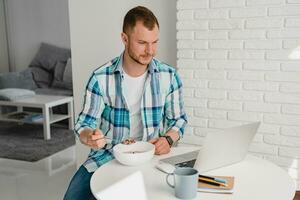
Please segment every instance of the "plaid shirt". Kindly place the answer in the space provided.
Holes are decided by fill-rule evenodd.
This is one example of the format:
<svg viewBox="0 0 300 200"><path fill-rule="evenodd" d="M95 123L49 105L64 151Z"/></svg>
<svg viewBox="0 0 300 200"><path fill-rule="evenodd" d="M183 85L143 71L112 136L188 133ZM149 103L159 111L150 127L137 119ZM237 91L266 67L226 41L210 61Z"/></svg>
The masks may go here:
<svg viewBox="0 0 300 200"><path fill-rule="evenodd" d="M127 92L122 88L123 76L123 70L122 66L123 54L115 59L96 69L92 74L86 88L85 98L82 112L79 115L75 128L75 132L78 137L81 131L85 128L90 128L94 129L99 127L107 139L107 144L102 149L96 150L92 148L84 165L89 172L93 172L99 167L114 158L112 154L112 147L117 144L128 138L130 133L129 111L123 94ZM141 114L143 126L143 141L147 141L165 134L170 129L176 130L182 138L187 120L183 106L182 87L182 83L176 71L170 66L153 58L148 67L148 71L141 103Z"/></svg>

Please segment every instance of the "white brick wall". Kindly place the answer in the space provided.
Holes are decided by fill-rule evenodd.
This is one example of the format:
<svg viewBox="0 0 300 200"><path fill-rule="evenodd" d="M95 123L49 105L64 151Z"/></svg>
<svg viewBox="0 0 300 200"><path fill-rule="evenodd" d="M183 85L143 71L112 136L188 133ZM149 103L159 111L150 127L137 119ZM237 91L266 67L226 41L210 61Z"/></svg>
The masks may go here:
<svg viewBox="0 0 300 200"><path fill-rule="evenodd" d="M253 121L261 121L262 123L249 150L253 154L269 160L277 164L288 171L298 184L300 190L300 60L289 60L289 56L295 48L300 47L300 0L177 0L177 19L178 59L177 66L182 77L185 91L184 95L189 121L187 132L188 137L182 141L190 143L202 143L207 132L219 129L238 125Z"/></svg>

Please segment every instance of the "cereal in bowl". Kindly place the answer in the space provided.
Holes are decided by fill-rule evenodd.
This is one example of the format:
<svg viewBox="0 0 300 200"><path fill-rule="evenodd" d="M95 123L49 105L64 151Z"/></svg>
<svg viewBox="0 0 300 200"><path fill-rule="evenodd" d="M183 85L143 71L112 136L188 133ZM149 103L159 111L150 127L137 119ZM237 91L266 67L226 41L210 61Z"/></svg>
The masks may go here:
<svg viewBox="0 0 300 200"><path fill-rule="evenodd" d="M123 144L127 145L132 144L136 142L133 138L128 138L130 139L124 139L126 140L122 141L122 145Z"/></svg>

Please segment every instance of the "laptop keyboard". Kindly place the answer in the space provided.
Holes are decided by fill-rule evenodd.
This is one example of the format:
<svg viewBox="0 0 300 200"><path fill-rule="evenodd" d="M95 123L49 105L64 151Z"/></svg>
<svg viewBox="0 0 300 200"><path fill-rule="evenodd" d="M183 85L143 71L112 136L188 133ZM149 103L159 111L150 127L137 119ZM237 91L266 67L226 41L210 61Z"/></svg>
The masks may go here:
<svg viewBox="0 0 300 200"><path fill-rule="evenodd" d="M175 164L176 167L194 167L194 165L196 161L196 159L194 159L192 160L180 163Z"/></svg>
<svg viewBox="0 0 300 200"><path fill-rule="evenodd" d="M185 165L181 163L191 164L191 162L193 167L194 164L196 159L199 152L199 150L195 150L197 151L194 151L179 155L168 158L162 159L161 161L172 164L176 166L178 166L180 164Z"/></svg>

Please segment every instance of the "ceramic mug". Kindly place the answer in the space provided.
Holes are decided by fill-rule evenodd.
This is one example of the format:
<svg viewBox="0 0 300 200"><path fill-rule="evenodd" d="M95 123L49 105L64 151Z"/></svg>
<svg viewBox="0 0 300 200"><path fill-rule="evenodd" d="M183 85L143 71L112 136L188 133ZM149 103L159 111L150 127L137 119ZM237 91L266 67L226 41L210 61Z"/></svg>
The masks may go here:
<svg viewBox="0 0 300 200"><path fill-rule="evenodd" d="M173 173L169 174L166 176L166 180L167 184L175 190L175 195L177 198L184 199L192 199L196 197L197 196L198 182L198 172L196 169L188 167L180 167L175 169ZM169 182L169 177L173 175L174 185Z"/></svg>

